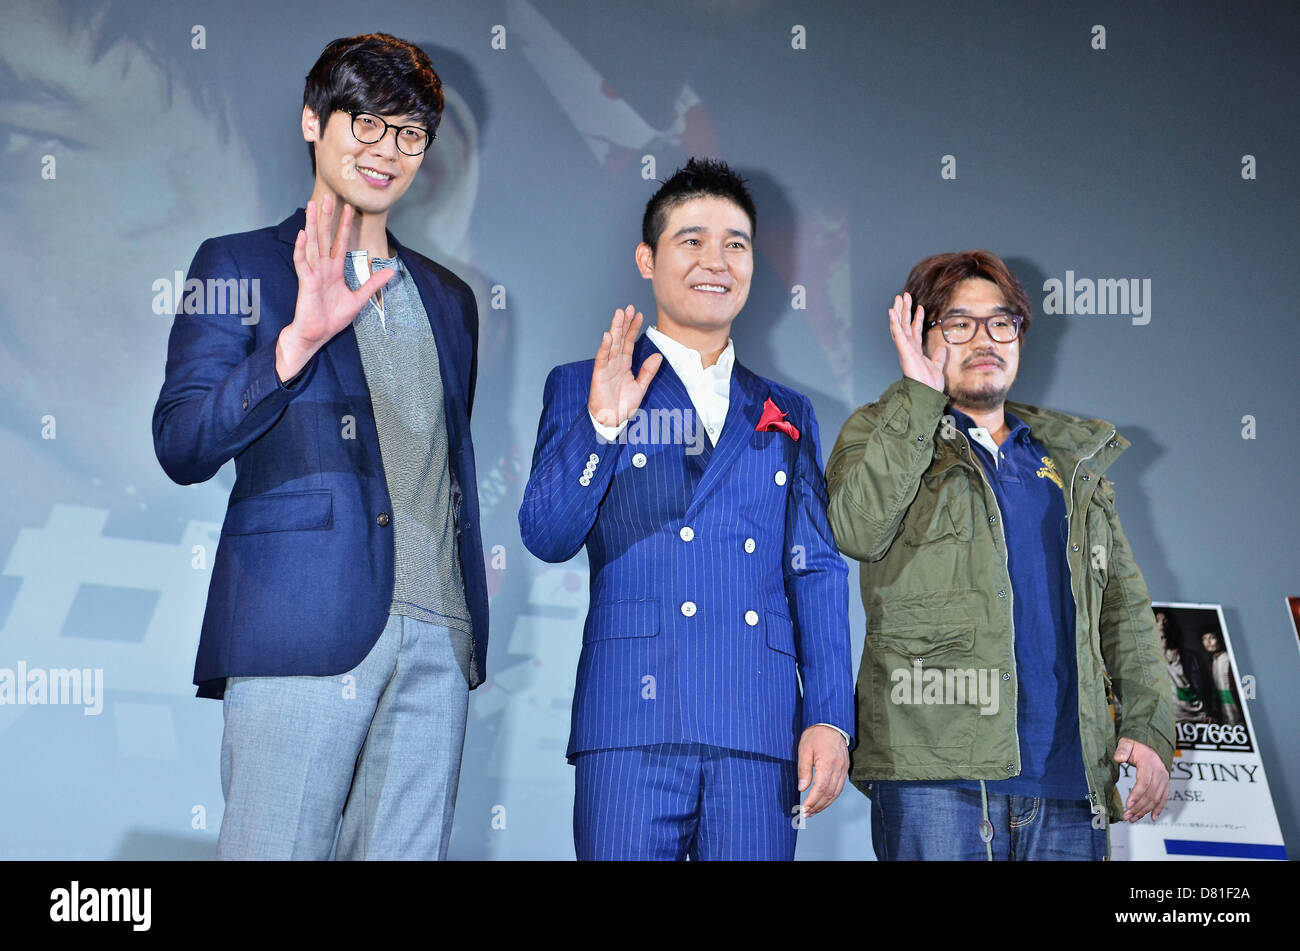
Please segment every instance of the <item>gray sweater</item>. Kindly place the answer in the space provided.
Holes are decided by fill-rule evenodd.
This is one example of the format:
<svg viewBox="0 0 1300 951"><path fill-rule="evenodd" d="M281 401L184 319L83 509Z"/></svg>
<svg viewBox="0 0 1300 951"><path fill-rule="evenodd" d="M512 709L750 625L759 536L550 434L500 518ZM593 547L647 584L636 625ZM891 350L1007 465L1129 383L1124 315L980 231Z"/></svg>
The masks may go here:
<svg viewBox="0 0 1300 951"><path fill-rule="evenodd" d="M377 426L382 462L392 505L391 520L395 546L395 584L390 612L442 625L473 635L466 601L452 506L443 388L438 353L431 326L413 278L398 258L379 258L370 263L374 270L389 266L399 275L383 288L383 315L372 297L353 322ZM361 285L352 257L366 252L350 252L345 265L346 284L354 290Z"/></svg>

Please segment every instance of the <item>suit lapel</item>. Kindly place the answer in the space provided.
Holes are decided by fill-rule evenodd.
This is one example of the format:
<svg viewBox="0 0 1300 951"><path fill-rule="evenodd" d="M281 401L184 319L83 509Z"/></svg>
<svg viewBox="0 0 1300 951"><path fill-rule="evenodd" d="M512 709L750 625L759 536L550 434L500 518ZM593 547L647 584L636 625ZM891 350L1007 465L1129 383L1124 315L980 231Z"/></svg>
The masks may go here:
<svg viewBox="0 0 1300 951"><path fill-rule="evenodd" d="M293 262L293 247L296 241L297 233L305 227L305 213L304 209L299 209L278 225L276 231L277 237L282 243L280 250L284 259L293 273L296 287L296 273Z"/></svg>
<svg viewBox="0 0 1300 951"><path fill-rule="evenodd" d="M703 474L696 485L688 511L688 517L696 511L705 499L719 484L744 449L749 446L769 391L767 384L737 361L733 365L729 389L729 404L720 439L710 452L706 448ZM641 409L679 408L697 412L684 384L666 358L649 386ZM647 335L642 335L635 344L632 372L636 373L647 356L660 352ZM694 461L686 458L683 446L683 465L691 465ZM699 433L707 440L702 428Z"/></svg>
<svg viewBox="0 0 1300 951"><path fill-rule="evenodd" d="M733 364L729 392L729 406L720 438L713 450L702 478L696 490L687 513L688 518L696 512L707 497L719 484L745 448L749 446L762 412L762 407L769 391L766 384L737 361Z"/></svg>
<svg viewBox="0 0 1300 951"><path fill-rule="evenodd" d="M665 356L642 401L641 411L652 415L661 412L692 414L696 411L684 384ZM692 494L702 477L713 449L712 445L701 427L691 429L702 441L701 452L695 453L689 452L685 443L668 447L687 472L689 490L688 497ZM662 353L647 334L638 339L633 355L633 373L638 372L645 358L654 353ZM681 435L685 436L686 419L683 417Z"/></svg>
<svg viewBox="0 0 1300 951"><path fill-rule="evenodd" d="M665 409L691 407L692 404L684 384L675 372L665 355L659 369L649 385L641 405L641 409L661 408ZM657 353L662 354L647 334L642 334L634 345L632 373L636 375L647 357Z"/></svg>

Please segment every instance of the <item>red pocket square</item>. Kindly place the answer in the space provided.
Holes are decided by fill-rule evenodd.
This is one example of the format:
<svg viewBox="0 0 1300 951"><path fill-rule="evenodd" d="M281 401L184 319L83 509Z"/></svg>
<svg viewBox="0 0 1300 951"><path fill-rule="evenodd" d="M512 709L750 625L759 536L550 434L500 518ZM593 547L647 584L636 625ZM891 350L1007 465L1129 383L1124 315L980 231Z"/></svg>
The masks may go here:
<svg viewBox="0 0 1300 951"><path fill-rule="evenodd" d="M781 431L797 442L800 437L799 430L792 424L783 420L787 414L781 411L769 397L765 402L760 420L756 427L756 431Z"/></svg>

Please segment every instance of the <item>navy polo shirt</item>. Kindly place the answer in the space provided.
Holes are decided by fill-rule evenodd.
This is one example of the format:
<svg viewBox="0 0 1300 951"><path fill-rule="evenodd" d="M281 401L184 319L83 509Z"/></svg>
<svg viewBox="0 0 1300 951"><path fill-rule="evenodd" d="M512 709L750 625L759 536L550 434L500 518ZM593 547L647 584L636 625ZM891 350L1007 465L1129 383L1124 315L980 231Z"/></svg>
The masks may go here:
<svg viewBox="0 0 1300 951"><path fill-rule="evenodd" d="M1017 722L1022 768L1018 776L985 783L993 793L1061 799L1084 798L1088 791L1083 767L1079 722L1074 600L1066 551L1068 534L1063 479L1044 446L1034 438L1026 424L1008 411L1004 417L1010 432L997 451L997 457L970 432L978 427L969 416L949 406L957 428L967 435L997 500L1006 542L1012 591L1017 694ZM961 781L959 785L978 788L978 782Z"/></svg>

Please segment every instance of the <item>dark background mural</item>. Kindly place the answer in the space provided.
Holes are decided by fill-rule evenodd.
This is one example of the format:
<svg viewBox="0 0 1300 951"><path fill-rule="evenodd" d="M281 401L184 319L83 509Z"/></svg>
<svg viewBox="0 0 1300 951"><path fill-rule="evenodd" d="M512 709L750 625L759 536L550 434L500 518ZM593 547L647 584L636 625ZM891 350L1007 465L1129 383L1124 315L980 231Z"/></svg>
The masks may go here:
<svg viewBox="0 0 1300 951"><path fill-rule="evenodd" d="M153 459L149 416L162 379L171 292L204 237L274 224L307 201L312 178L299 127L303 78L326 42L340 36L381 29L425 45L448 88L448 113L417 182L390 221L400 241L450 266L476 289L482 323L474 425L492 600L490 680L473 695L451 856L461 858L571 858L572 774L563 757L586 594L586 558L545 566L522 549L516 519L549 367L592 355L615 307L653 303L632 262L643 205L656 185L691 155L720 155L750 177L758 208L756 279L733 334L739 361L811 395L826 452L847 415L899 376L885 311L915 260L937 251L987 246L1009 259L1037 309L1013 397L1111 421L1134 445L1111 469L1126 530L1155 599L1223 603L1240 670L1258 684L1250 709L1286 839L1300 842L1299 664L1281 598L1296 590L1300 429L1295 420L1298 14L1293 4L779 3L774 0L389 2L193 3L5 0L0 46L0 254L7 292L0 299L0 488L0 668L77 668L103 678L94 704L0 705L0 858L211 857L222 810L218 771L221 705L194 699L190 679L208 578L233 467L202 486L173 486ZM870 858L869 802L851 788L800 834L800 858ZM855 659L864 633L853 573Z"/></svg>

